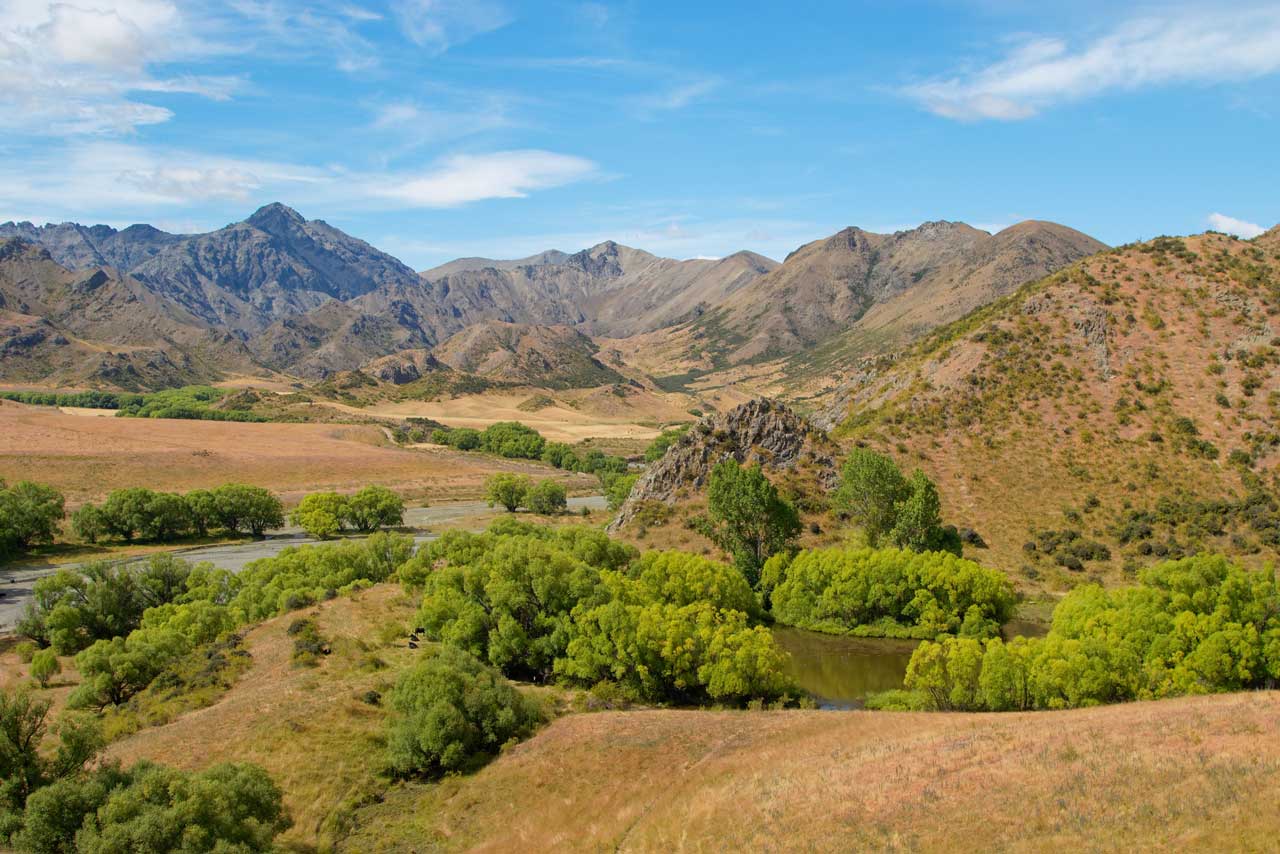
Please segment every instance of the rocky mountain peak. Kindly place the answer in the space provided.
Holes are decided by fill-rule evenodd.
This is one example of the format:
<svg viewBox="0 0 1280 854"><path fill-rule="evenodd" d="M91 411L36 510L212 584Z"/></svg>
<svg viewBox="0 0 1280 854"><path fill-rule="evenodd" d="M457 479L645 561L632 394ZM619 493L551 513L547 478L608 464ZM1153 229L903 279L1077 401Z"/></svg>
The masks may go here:
<svg viewBox="0 0 1280 854"><path fill-rule="evenodd" d="M295 210L279 202L274 202L260 208L245 221L262 230L270 233L281 228L305 224L305 218Z"/></svg>

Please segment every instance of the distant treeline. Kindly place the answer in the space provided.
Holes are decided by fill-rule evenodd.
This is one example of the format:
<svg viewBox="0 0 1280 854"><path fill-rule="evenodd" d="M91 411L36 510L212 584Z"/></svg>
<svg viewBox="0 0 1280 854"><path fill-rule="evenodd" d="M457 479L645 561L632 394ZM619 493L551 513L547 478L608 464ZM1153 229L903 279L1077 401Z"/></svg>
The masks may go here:
<svg viewBox="0 0 1280 854"><path fill-rule="evenodd" d="M226 396L226 391L207 386L188 386L151 393L92 391L62 393L58 392L8 391L0 392L0 398L31 405L35 405L115 410L118 417L155 418L247 422L264 422L268 419L244 409L217 409L212 407Z"/></svg>

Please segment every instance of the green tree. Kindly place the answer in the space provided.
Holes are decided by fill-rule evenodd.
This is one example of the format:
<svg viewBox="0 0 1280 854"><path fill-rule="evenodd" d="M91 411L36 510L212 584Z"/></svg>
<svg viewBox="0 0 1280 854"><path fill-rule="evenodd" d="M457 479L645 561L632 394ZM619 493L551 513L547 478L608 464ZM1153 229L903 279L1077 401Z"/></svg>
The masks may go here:
<svg viewBox="0 0 1280 854"><path fill-rule="evenodd" d="M542 515L557 515L565 512L567 505L566 489L562 485L548 478L539 482L528 491L526 499L527 506L531 512Z"/></svg>
<svg viewBox="0 0 1280 854"><path fill-rule="evenodd" d="M95 544L109 533L109 528L105 515L100 508L91 503L86 503L72 513L71 520L73 532L83 541L90 544Z"/></svg>
<svg viewBox="0 0 1280 854"><path fill-rule="evenodd" d="M45 700L37 700L26 690L16 692L0 691L0 823L4 823L4 813L21 813L33 792L55 780L78 773L96 755L103 745L101 733L95 721L87 718L63 716L57 728L58 744L53 752L42 752L50 703Z"/></svg>
<svg viewBox="0 0 1280 854"><path fill-rule="evenodd" d="M213 491L200 489L187 492L184 497L190 513L190 522L197 535L201 537L208 536L211 531L221 526L221 521L217 499Z"/></svg>
<svg viewBox="0 0 1280 854"><path fill-rule="evenodd" d="M148 525L148 508L155 494L152 490L138 487L115 490L108 495L101 508L109 533L130 543Z"/></svg>
<svg viewBox="0 0 1280 854"><path fill-rule="evenodd" d="M793 506L779 496L776 487L765 477L758 464L744 469L736 460L728 459L717 464L711 472L708 489L709 512L712 520L717 524L717 533L722 545L734 555L735 561L753 587L758 582L762 565L772 555L787 548L800 531L799 518Z"/></svg>
<svg viewBox="0 0 1280 854"><path fill-rule="evenodd" d="M310 494L304 497L290 517L291 523L302 527L310 536L320 539L332 538L342 531L350 513L350 502L347 497L335 492L320 492Z"/></svg>
<svg viewBox="0 0 1280 854"><path fill-rule="evenodd" d="M896 463L888 457L866 448L855 447L848 455L842 469L840 484L832 497L833 506L849 515L852 521L864 531L869 545L876 548L897 523L898 506L911 495L910 487Z"/></svg>
<svg viewBox="0 0 1280 854"><path fill-rule="evenodd" d="M688 424L675 428L665 430L646 447L644 454L645 462L652 463L664 456L669 448L680 440L690 429Z"/></svg>
<svg viewBox="0 0 1280 854"><path fill-rule="evenodd" d="M961 545L958 534L954 528L943 526L941 520L941 504L936 486L921 470L916 469L908 482L908 496L896 507L896 520L888 538L897 546L917 551L950 551L957 555L961 554Z"/></svg>
<svg viewBox="0 0 1280 854"><path fill-rule="evenodd" d="M395 714L389 725L387 748L390 765L399 775L431 777L471 767L510 741L528 735L541 720L540 711L497 672L465 651L446 645L433 656L422 658L398 680L389 702Z"/></svg>
<svg viewBox="0 0 1280 854"><path fill-rule="evenodd" d="M33 656L30 667L30 674L42 687L47 687L50 679L61 672L61 666L54 650L50 649L44 649L39 651Z"/></svg>
<svg viewBox="0 0 1280 854"><path fill-rule="evenodd" d="M348 501L346 520L359 532L369 532L382 527L396 527L403 524L404 502L396 493L382 486L372 485L363 488L354 494Z"/></svg>
<svg viewBox="0 0 1280 854"><path fill-rule="evenodd" d="M496 473L488 478L485 483L485 493L489 506L498 505L513 513L526 502L528 494L532 487L532 481L528 476L509 473Z"/></svg>
<svg viewBox="0 0 1280 854"><path fill-rule="evenodd" d="M52 543L58 531L60 522L64 515L64 498L55 488L29 481L21 481L8 488L0 480L0 554L27 549L36 544Z"/></svg>
<svg viewBox="0 0 1280 854"><path fill-rule="evenodd" d="M283 527L285 518L283 507L279 499L264 488L239 484L225 484L213 490L218 519L222 527L233 533L245 531L261 537L269 529Z"/></svg>
<svg viewBox="0 0 1280 854"><path fill-rule="evenodd" d="M484 450L507 458L540 459L545 445L545 440L537 431L520 422L510 421L493 423L481 433L481 443Z"/></svg>

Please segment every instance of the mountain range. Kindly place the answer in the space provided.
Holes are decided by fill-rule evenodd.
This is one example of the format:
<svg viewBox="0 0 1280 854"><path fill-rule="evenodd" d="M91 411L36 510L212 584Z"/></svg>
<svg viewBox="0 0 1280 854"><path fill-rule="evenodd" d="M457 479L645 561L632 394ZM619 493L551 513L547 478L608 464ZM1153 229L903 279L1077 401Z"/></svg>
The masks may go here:
<svg viewBox="0 0 1280 854"><path fill-rule="evenodd" d="M596 358L591 338L612 343L645 340L645 350L676 362L713 352L710 367L791 358L872 335L883 346L896 346L1040 276L1106 247L1081 233L1050 223L1026 222L992 235L960 223L936 222L886 236L851 228L796 249L782 264L745 250L720 259L671 260L609 241L575 253L550 250L518 260L463 258L419 274L386 252L275 202L245 220L205 234L170 234L142 224L119 230L107 226L0 224L0 297L3 301L5 358L0 381L147 388L234 373L275 373L314 380L407 351L429 351L454 368L509 381L557 383L611 382L619 375Z"/></svg>

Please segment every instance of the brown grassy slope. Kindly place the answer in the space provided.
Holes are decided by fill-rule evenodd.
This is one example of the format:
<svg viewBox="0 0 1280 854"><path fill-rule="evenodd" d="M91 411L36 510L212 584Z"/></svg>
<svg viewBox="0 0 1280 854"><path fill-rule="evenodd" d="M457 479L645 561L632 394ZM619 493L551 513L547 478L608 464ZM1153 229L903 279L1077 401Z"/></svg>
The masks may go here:
<svg viewBox="0 0 1280 854"><path fill-rule="evenodd" d="M705 851L992 850L1267 850L1280 832L1280 815L1273 809L1280 785L1280 695L1269 693L1178 700L1057 713L995 715L805 712L723 712L665 711L576 715L563 718L474 776L431 786L407 786L357 814L360 830L339 849L350 852L456 850Z"/></svg>
<svg viewBox="0 0 1280 854"><path fill-rule="evenodd" d="M920 465L938 481L949 520L976 527L993 548L983 559L1058 587L1074 580L1042 559L1029 559L1021 548L1035 530L1073 528L1112 547L1113 560L1091 564L1099 577L1117 575L1123 562L1146 563L1160 556L1138 554L1138 544L1120 550L1114 527L1127 508L1153 509L1162 497L1183 508L1193 500L1241 494L1253 475L1274 489L1280 407L1280 323L1280 240L1270 236L1250 244L1213 233L1180 240L1162 239L1094 256L932 334L908 357L849 391L839 410L841 437L883 448L908 465ZM1172 537L1175 553L1205 546L1261 560L1275 557L1256 531L1237 523L1218 537L1189 525L1155 526L1157 550ZM1233 450L1248 454L1247 466L1227 461Z"/></svg>
<svg viewBox="0 0 1280 854"><path fill-rule="evenodd" d="M237 481L267 487L289 499L316 490L357 488L371 483L383 484L411 497L478 497L486 477L495 471L520 471L547 477L565 476L545 466L444 449L412 450L393 446L377 426L247 423L76 416L45 408L0 402L0 477L11 482L31 478L62 489L70 506L99 498L117 487L142 486L177 492ZM577 477L583 486L595 481Z"/></svg>
<svg viewBox="0 0 1280 854"><path fill-rule="evenodd" d="M597 346L587 337L572 327L487 321L467 327L436 347L432 354L442 362L458 370L495 380L554 388L574 388L591 387L623 381L623 377L596 359Z"/></svg>

